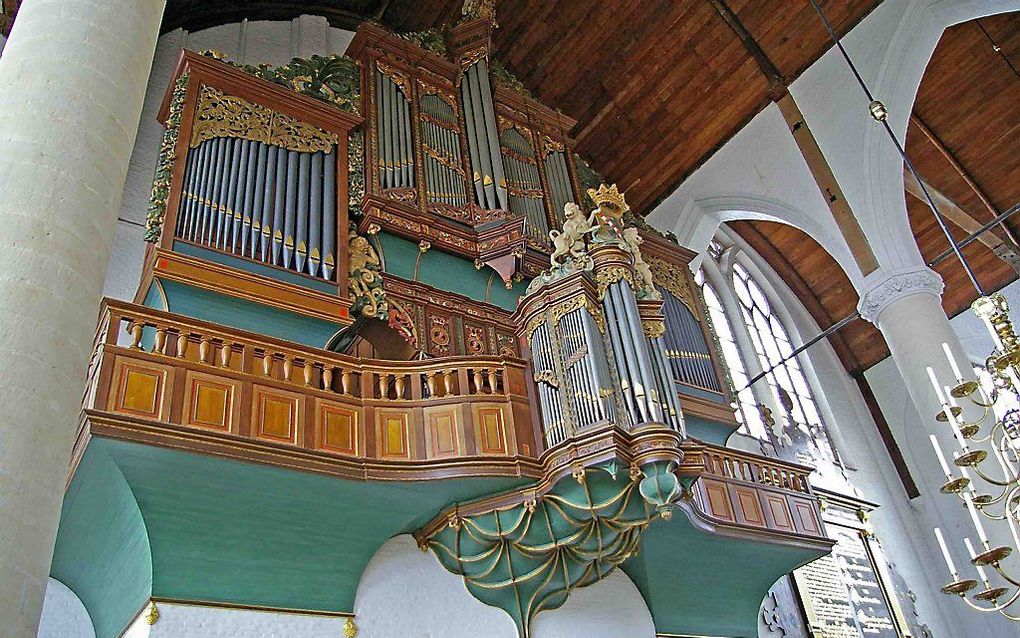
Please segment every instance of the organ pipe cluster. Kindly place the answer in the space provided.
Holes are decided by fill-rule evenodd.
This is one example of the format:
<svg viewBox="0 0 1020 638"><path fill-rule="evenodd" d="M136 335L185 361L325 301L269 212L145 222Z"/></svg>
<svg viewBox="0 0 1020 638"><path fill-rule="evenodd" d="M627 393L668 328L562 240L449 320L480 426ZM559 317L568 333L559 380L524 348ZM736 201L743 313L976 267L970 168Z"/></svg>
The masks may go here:
<svg viewBox="0 0 1020 638"><path fill-rule="evenodd" d="M425 94L420 97L419 102L421 126L421 140L424 159L425 177L428 186L427 197L428 201L459 207L467 205L467 198L460 144L458 115L453 106L436 94Z"/></svg>
<svg viewBox="0 0 1020 638"><path fill-rule="evenodd" d="M291 150L272 144L233 137L221 136L202 141L188 153L176 229L176 238L317 277L332 279L336 266L336 150L308 152Z"/></svg>
<svg viewBox="0 0 1020 638"><path fill-rule="evenodd" d="M663 308L666 318L666 332L663 337L666 356L675 378L681 383L717 392L722 391L702 329L692 311L679 299L667 290L660 287L659 291L664 300Z"/></svg>
<svg viewBox="0 0 1020 638"><path fill-rule="evenodd" d="M514 126L505 129L500 136L501 150L507 176L506 184L510 211L525 218L525 232L533 237L545 239L549 231L549 227L545 209L544 194L539 174L535 152L527 137Z"/></svg>
<svg viewBox="0 0 1020 638"><path fill-rule="evenodd" d="M556 219L559 226L564 220L563 211L566 204L574 201L572 186L568 170L565 150L561 148L557 150L550 150L545 157L545 171L551 198L552 207L556 214Z"/></svg>
<svg viewBox="0 0 1020 638"><path fill-rule="evenodd" d="M410 92L408 80L402 78L400 84L380 69L376 70L377 133L379 148L379 167L381 187L385 189L411 189L415 187L415 169L410 99L404 92Z"/></svg>
<svg viewBox="0 0 1020 638"><path fill-rule="evenodd" d="M477 205L487 209L508 209L508 196L498 134L487 61L481 58L466 68L461 83L461 94L464 110L466 135L473 181Z"/></svg>
<svg viewBox="0 0 1020 638"><path fill-rule="evenodd" d="M650 424L663 425L684 434L683 417L672 371L663 342L661 301L636 299L634 288L633 258L622 245L610 242L593 247L582 259L556 266L530 289L519 306L518 317L529 345L547 446L553 446L596 423L610 422L627 429Z"/></svg>

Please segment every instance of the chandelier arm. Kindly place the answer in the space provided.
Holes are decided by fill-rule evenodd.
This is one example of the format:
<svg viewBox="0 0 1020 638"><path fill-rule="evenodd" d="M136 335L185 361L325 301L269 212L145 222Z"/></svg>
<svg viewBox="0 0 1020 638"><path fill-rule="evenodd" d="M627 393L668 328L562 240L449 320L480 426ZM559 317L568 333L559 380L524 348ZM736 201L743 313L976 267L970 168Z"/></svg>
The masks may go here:
<svg viewBox="0 0 1020 638"><path fill-rule="evenodd" d="M996 562L997 563L991 563L991 565L999 575L1011 584L1015 586L1020 587L1020 582L1014 579L1008 575L1006 573L1002 568L1000 563ZM1020 590L1019 588L1016 595L1020 595Z"/></svg>
<svg viewBox="0 0 1020 638"><path fill-rule="evenodd" d="M1002 611L1010 606L1020 598L1020 588L1004 603L998 604L991 607L983 607L972 602L964 595L960 595L961 599L969 606L974 609L981 612L997 612L1002 613Z"/></svg>
<svg viewBox="0 0 1020 638"><path fill-rule="evenodd" d="M1007 488L1015 484L1015 480L1000 481L987 476L976 464L972 468L983 480L992 485Z"/></svg>

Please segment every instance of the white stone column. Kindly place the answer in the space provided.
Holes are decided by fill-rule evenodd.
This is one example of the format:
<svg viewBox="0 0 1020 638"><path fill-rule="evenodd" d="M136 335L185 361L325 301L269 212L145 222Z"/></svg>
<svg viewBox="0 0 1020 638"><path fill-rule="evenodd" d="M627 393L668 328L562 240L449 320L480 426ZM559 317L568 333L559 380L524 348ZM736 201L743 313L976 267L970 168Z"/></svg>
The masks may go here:
<svg viewBox="0 0 1020 638"><path fill-rule="evenodd" d="M72 445L74 441L85 372L129 157L133 146L163 8L163 0L25 0L0 59L0 637L35 638L44 597Z"/></svg>

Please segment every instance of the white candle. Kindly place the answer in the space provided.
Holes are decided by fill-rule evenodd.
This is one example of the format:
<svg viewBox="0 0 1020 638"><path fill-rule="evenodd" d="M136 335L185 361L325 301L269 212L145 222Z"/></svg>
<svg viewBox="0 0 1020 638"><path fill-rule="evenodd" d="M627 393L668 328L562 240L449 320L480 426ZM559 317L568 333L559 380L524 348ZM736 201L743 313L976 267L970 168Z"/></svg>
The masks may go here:
<svg viewBox="0 0 1020 638"><path fill-rule="evenodd" d="M934 434L929 436L930 441L942 469L946 475L947 479L951 479L952 473L943 454L943 453Z"/></svg>
<svg viewBox="0 0 1020 638"><path fill-rule="evenodd" d="M963 378L961 371L953 355L949 343L943 342L942 347L947 358L953 373L957 382L962 382Z"/></svg>
<svg viewBox="0 0 1020 638"><path fill-rule="evenodd" d="M960 429L956 418L952 413L951 409L946 405L944 403L943 408L953 432L960 446L965 452L969 452L969 448L967 442ZM954 456L956 455L954 451Z"/></svg>
<svg viewBox="0 0 1020 638"><path fill-rule="evenodd" d="M958 403L951 393L951 388L948 386L944 386L944 388L947 398L949 405L955 407L959 407Z"/></svg>
<svg viewBox="0 0 1020 638"><path fill-rule="evenodd" d="M955 582L958 577L958 571L952 559L944 539L940 528L934 528L934 532L945 562Z"/></svg>
<svg viewBox="0 0 1020 638"><path fill-rule="evenodd" d="M965 537L964 539L964 543L972 560L977 555L969 538ZM979 565L975 565L980 578L984 583L988 582L987 576L983 567Z"/></svg>
<svg viewBox="0 0 1020 638"><path fill-rule="evenodd" d="M1018 534L1016 525L1014 521L1015 515L1015 510L1006 509L1006 519L1009 526L1014 543L1014 547L1020 547L1020 534Z"/></svg>
<svg viewBox="0 0 1020 638"><path fill-rule="evenodd" d="M974 504L970 494L962 494L971 517L979 538L983 544L987 545L988 539L980 520L980 515Z"/></svg>
<svg viewBox="0 0 1020 638"><path fill-rule="evenodd" d="M1007 465L1007 462L996 444L995 444L993 440L990 446L995 457L1004 473L1004 480L1008 482L1016 478L1012 470L1011 465Z"/></svg>
<svg viewBox="0 0 1020 638"><path fill-rule="evenodd" d="M942 391L941 386L936 377L934 371L931 367L927 367L926 370L933 388L940 404L945 404L946 400Z"/></svg>

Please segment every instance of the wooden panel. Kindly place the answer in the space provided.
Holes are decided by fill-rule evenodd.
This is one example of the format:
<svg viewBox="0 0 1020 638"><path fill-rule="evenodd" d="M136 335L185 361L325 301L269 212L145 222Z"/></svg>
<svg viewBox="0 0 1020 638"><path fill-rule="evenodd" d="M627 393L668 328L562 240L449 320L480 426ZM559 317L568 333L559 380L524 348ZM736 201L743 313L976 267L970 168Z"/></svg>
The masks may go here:
<svg viewBox="0 0 1020 638"><path fill-rule="evenodd" d="M255 385L253 404L253 415L255 422L254 435L258 438L294 444L298 444L298 434L301 415L302 396L298 394Z"/></svg>
<svg viewBox="0 0 1020 638"><path fill-rule="evenodd" d="M387 459L409 459L413 458L412 443L410 432L410 410L378 409L376 413L376 438L379 457Z"/></svg>
<svg viewBox="0 0 1020 638"><path fill-rule="evenodd" d="M438 406L429 408L423 410L426 427L425 436L427 458L442 458L460 455L463 445L462 441L463 435L458 416L459 411L457 406Z"/></svg>
<svg viewBox="0 0 1020 638"><path fill-rule="evenodd" d="M726 482L702 477L701 481L705 498L705 503L708 514L716 518L729 522L735 522L732 505L730 501L729 493Z"/></svg>
<svg viewBox="0 0 1020 638"><path fill-rule="evenodd" d="M785 495L776 493L764 493L764 497L771 528L783 531L795 532L796 531Z"/></svg>
<svg viewBox="0 0 1020 638"><path fill-rule="evenodd" d="M502 406L478 405L474 409L474 423L475 437L478 447L479 454L487 455L492 454L507 454L507 431L504 412Z"/></svg>
<svg viewBox="0 0 1020 638"><path fill-rule="evenodd" d="M818 519L814 503L803 499L791 498L794 514L799 531L803 533L819 536L823 535Z"/></svg>
<svg viewBox="0 0 1020 638"><path fill-rule="evenodd" d="M235 433L238 431L239 410L236 405L236 400L240 393L240 383L221 377L188 370L186 377L183 418L183 424L191 426Z"/></svg>
<svg viewBox="0 0 1020 638"><path fill-rule="evenodd" d="M758 492L755 488L739 486L733 486L732 489L739 512L738 522L742 522L751 525L759 527L766 527L767 525L758 496Z"/></svg>
<svg viewBox="0 0 1020 638"><path fill-rule="evenodd" d="M166 420L169 408L169 396L168 379L172 379L169 367L122 357L117 357L114 374L116 381L116 391L110 395L108 409L115 412L120 412L157 420Z"/></svg>
<svg viewBox="0 0 1020 638"><path fill-rule="evenodd" d="M355 409L321 400L316 401L318 416L317 421L318 425L317 444L320 449L355 456L360 452L359 412Z"/></svg>

